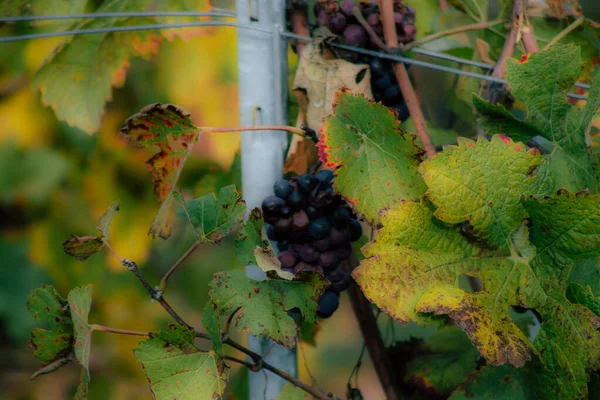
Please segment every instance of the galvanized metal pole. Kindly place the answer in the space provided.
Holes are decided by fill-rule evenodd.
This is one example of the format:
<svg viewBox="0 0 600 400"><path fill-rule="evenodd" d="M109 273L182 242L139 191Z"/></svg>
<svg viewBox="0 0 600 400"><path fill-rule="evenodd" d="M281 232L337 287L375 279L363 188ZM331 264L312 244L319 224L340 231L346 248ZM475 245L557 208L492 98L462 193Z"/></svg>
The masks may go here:
<svg viewBox="0 0 600 400"><path fill-rule="evenodd" d="M273 32L272 34L244 29L238 29L238 53L240 118L241 125L279 125L288 124L287 99L287 41L279 34L285 23L285 2L278 0L236 0L236 16L238 24L255 27ZM243 195L249 211L261 204L263 198L271 194L273 183L282 176L283 166L287 141L287 134L283 132L266 131L242 132L242 177ZM290 351L265 338L259 339L249 335L248 346L254 351L260 354L266 354L266 361L297 377L297 354L295 350ZM249 381L250 399L275 399L286 382L280 378L269 372L250 373ZM264 279L264 273L255 266L247 266L248 276L254 279Z"/></svg>

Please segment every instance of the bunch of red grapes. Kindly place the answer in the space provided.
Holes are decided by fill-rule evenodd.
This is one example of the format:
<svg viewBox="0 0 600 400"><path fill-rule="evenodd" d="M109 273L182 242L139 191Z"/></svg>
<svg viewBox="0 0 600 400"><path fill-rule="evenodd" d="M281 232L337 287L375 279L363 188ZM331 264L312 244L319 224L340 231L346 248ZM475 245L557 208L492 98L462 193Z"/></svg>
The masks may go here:
<svg viewBox="0 0 600 400"><path fill-rule="evenodd" d="M350 272L345 271L341 264L352 256L352 243L362 236L362 228L355 215L339 195L335 195L332 185L333 173L329 170L322 170L313 175L309 173L297 176L288 180L282 179L274 183L274 194L264 199L262 205L264 219L267 224L266 229L269 239L277 242L279 252L278 256L282 270L296 274L302 271L315 271L326 277L332 283L318 299L318 315L323 318L329 318L339 306L339 297L341 292L347 289L351 279Z"/></svg>
<svg viewBox="0 0 600 400"><path fill-rule="evenodd" d="M315 4L314 11L318 25L326 27L338 36L337 41L340 43L373 50L380 50L379 46L369 35L357 19L355 14L359 12L381 41L385 43L381 17L376 0L372 0L368 3L361 2L357 3L351 0L325 0L321 0ZM371 87L375 100L397 111L400 120L408 119L408 111L396 78L392 64L389 60L383 60L376 57L365 57L355 52L343 51L338 51L338 56L349 61L369 64L371 72ZM399 43L409 43L415 39L416 31L415 23L416 15L414 8L403 4L402 0L394 0L394 16Z"/></svg>

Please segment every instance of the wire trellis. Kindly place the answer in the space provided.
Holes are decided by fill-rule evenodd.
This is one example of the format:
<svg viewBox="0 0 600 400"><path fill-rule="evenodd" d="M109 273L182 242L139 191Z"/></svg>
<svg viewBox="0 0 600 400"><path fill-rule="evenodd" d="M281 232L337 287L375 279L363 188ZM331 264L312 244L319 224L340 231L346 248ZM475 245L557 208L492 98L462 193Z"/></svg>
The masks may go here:
<svg viewBox="0 0 600 400"><path fill-rule="evenodd" d="M219 21L202 21L175 23L166 23L85 29L77 29L54 32L46 32L0 37L0 43L55 37L89 34L169 29L191 27L223 26L232 27L265 33L271 35L280 35L288 38L310 42L312 38L285 31L278 31L259 28L234 22L217 20ZM0 23L45 20L84 19L95 18L159 17L196 17L235 18L235 14L228 11L211 11L209 12L138 12L44 15L19 16L15 17L0 17ZM465 76L494 83L505 84L506 80L481 73L460 69L407 57L399 54L391 54L380 51L375 51L347 45L331 43L333 47L373 57L390 60L453 74ZM481 68L490 71L495 66L485 63L466 59L435 51L417 48L413 48L410 52L433 58ZM588 100L586 96L569 92L567 96L574 99L583 100ZM589 89L590 85L579 82L575 82L574 87Z"/></svg>

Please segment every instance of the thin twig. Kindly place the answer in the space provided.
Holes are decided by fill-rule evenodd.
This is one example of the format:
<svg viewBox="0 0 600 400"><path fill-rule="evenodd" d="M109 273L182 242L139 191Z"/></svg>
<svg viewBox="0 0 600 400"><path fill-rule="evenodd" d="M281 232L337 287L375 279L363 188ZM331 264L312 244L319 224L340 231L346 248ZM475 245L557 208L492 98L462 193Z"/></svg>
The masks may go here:
<svg viewBox="0 0 600 400"><path fill-rule="evenodd" d="M170 277L181 264L199 247L200 243L199 241L196 241L186 252L165 274L161 280L159 287L160 291L164 292L167 282Z"/></svg>
<svg viewBox="0 0 600 400"><path fill-rule="evenodd" d="M122 329L110 327L96 324L92 324L91 323L90 328L95 331L99 331L118 334L136 336L143 336L147 337L150 336L150 332L144 332L129 330Z"/></svg>
<svg viewBox="0 0 600 400"><path fill-rule="evenodd" d="M304 137L305 133L302 129L294 127L288 126L250 126L228 127L208 127L207 126L198 128L204 133L221 132L230 132L253 131L259 131L276 130L289 132Z"/></svg>
<svg viewBox="0 0 600 400"><path fill-rule="evenodd" d="M315 389L301 381L263 361L257 363L253 363L230 356L224 356L224 359L244 365L253 372L258 372L264 369L269 371L277 375L313 396L315 398L322 400L332 400L333 397L323 393Z"/></svg>
<svg viewBox="0 0 600 400"><path fill-rule="evenodd" d="M382 50L389 53L389 48L383 42L376 33L370 24L365 20L359 7L355 6L352 10L352 15L356 18L359 23L368 34L371 40Z"/></svg>
<svg viewBox="0 0 600 400"><path fill-rule="evenodd" d="M56 360L41 368L31 375L30 380L34 379L41 375L47 374L55 371L76 358L73 352L70 352L69 354L61 358Z"/></svg>
<svg viewBox="0 0 600 400"><path fill-rule="evenodd" d="M397 400L405 398L401 389L397 384L396 375L394 371L394 367L388 355L374 316L371 310L371 303L366 299L358 285L352 280L348 290L350 297L353 310L357 318L362 335L371 360L387 398L391 400ZM355 256L343 263L343 268L350 273L357 262Z"/></svg>
<svg viewBox="0 0 600 400"><path fill-rule="evenodd" d="M571 32L578 27L585 21L585 17L581 16L568 26L562 31L553 38L543 49L543 52L547 50L566 36Z"/></svg>
<svg viewBox="0 0 600 400"><path fill-rule="evenodd" d="M442 37L452 35L469 31L476 30L485 29L504 22L503 20L494 20L492 21L483 22L467 25L461 26L438 32L424 37L418 40L408 44L403 47L404 50L407 51L412 48L419 45L435 40Z"/></svg>
<svg viewBox="0 0 600 400"><path fill-rule="evenodd" d="M394 68L397 79L408 109L424 148L428 157L433 157L436 153L435 148L432 144L424 117L415 91L406 69L403 63L395 63ZM398 43L394 17L393 5L391 0L381 0L381 13L385 40L388 48L398 48Z"/></svg>

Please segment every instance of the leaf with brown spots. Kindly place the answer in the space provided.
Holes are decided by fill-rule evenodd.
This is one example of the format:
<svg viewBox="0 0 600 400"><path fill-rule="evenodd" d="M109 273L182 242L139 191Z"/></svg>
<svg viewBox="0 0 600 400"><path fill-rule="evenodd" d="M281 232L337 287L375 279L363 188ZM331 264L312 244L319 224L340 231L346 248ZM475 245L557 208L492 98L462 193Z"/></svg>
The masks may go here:
<svg viewBox="0 0 600 400"><path fill-rule="evenodd" d="M269 242L264 238L262 233L264 225L260 208L257 207L252 210L240 230L236 238L235 243L236 253L238 261L242 266L253 265L258 265L255 255L255 250L257 246L265 249L269 247Z"/></svg>
<svg viewBox="0 0 600 400"><path fill-rule="evenodd" d="M236 329L258 336L263 334L286 347L291 348L296 344L297 326L293 319L286 312L297 307L307 322L312 323L316 321L317 299L328 283L324 278L317 274L312 274L310 281L290 281L276 280L256 281L249 279L243 271L218 272L211 283L210 298L220 315L227 316L238 310L234 316Z"/></svg>
<svg viewBox="0 0 600 400"><path fill-rule="evenodd" d="M391 206L401 200L416 200L424 194L426 187L417 169L424 152L415 142L415 136L402 130L396 115L389 109L360 95L354 95L343 89L337 93L334 105L334 113L326 118L320 132L319 155L325 167L335 169L334 187L348 202L357 211L370 222L379 222L378 211Z"/></svg>
<svg viewBox="0 0 600 400"><path fill-rule="evenodd" d="M154 192L162 204L150 228L150 234L166 239L170 236L173 219L174 203L173 192L176 188L179 177L186 161L200 135L199 128L194 125L188 112L180 107L170 104L155 103L145 107L128 119L120 131L120 135L128 140L135 147L157 147L160 151L149 159L146 164L152 175L154 184Z"/></svg>
<svg viewBox="0 0 600 400"><path fill-rule="evenodd" d="M92 329L88 322L88 317L91 306L92 298L92 284L87 286L76 288L70 291L68 298L68 302L71 316L73 323L73 333L74 339L73 348L76 356L80 363L85 369L89 379L89 356L91 345L91 341Z"/></svg>
<svg viewBox="0 0 600 400"><path fill-rule="evenodd" d="M219 241L229 234L242 220L245 213L246 207L245 202L237 192L234 184L220 189L218 200L213 193L188 201L184 201L181 193L177 191L173 195L182 207L177 213L179 217L188 220L201 243L214 243Z"/></svg>
<svg viewBox="0 0 600 400"><path fill-rule="evenodd" d="M44 366L65 356L72 350L73 332L73 324L67 303L57 292L53 286L42 285L42 287L32 291L27 300L27 308L35 320L39 321L49 328L46 329L36 328L31 332L31 345L35 350L34 355Z"/></svg>
<svg viewBox="0 0 600 400"><path fill-rule="evenodd" d="M150 334L150 338L140 342L139 347L134 350L134 355L142 365L155 398L159 400L181 400L214 399L219 398L223 395L228 375L228 368L224 365L213 351L203 352L194 346L195 331L182 326L169 326L169 330Z"/></svg>

